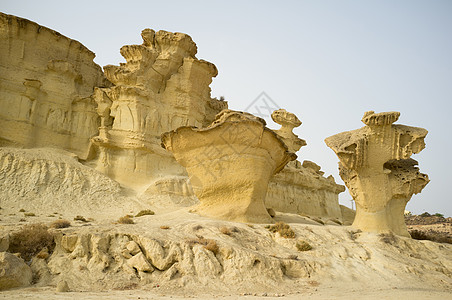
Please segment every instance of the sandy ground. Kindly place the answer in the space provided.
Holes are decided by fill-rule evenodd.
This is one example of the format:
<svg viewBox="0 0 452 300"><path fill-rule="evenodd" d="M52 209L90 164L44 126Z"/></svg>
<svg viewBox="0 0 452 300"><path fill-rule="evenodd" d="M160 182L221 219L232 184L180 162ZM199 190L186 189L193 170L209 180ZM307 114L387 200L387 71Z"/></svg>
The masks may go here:
<svg viewBox="0 0 452 300"><path fill-rule="evenodd" d="M223 266L223 275L188 275L164 281L164 276L153 277L148 280L133 278L137 284L130 289L124 290L110 286L124 279L117 279L115 274L105 279L108 274L93 269L90 279L80 277L75 264L69 265L63 256L68 254L55 253L47 262L49 266L58 265L65 276L52 269L52 280L26 288L3 291L0 295L0 299L187 299L329 299L452 299L452 245L381 235L355 232L350 226L321 225L307 218L290 214L277 214L276 219L287 222L296 233L297 237L309 242L313 247L311 251L301 252L294 250L293 241L268 232L264 224L251 225L207 219L192 213L186 208L174 212L134 218L135 224L124 225L105 220L86 223L73 221L71 227L58 230L66 235L106 234L113 233L115 237L123 233L135 236L146 236L161 241L171 242L187 240L201 234L203 237L216 240L221 252L216 256ZM229 272L223 259L223 249L236 253L238 261L245 261L257 253L265 261L274 261L276 256L281 262L292 255L297 255L297 262L304 262L310 269L309 274L302 273L297 277L285 274L280 278L275 278L265 270L260 270L261 279L254 282L255 273L241 270L243 278L237 281L233 277L239 275L232 270L239 265L231 265ZM66 293L55 293L56 283L62 278L70 283L71 291ZM13 232L24 223L8 223L2 220L0 230ZM222 234L218 229L225 226L232 229L236 228L237 232L230 236ZM35 216L30 223L37 222L50 223L48 217ZM110 281L109 284L90 284L90 280ZM163 224L171 228L165 230L160 228ZM8 220L20 217L8 215ZM189 281L181 285L183 277ZM206 279L206 276L217 276L213 279ZM273 268L268 272L277 272ZM198 226L203 228L194 231Z"/></svg>
<svg viewBox="0 0 452 300"><path fill-rule="evenodd" d="M169 296L142 290L124 291L86 292L73 293L75 292L59 293L50 288L30 288L19 290L5 291L0 294L0 299L34 299L38 300L51 299L82 299L86 300L105 299L117 300L122 299L138 299L149 300L154 299L158 300L169 299L200 299L204 300L217 299L231 300L238 299L290 299L325 300L336 299L340 300L379 299L397 299L401 300L405 299L409 300L422 299L427 300L452 299L452 294L449 292L443 292L425 289L396 289L398 288L369 290L363 289L347 289L345 286L340 289L329 287L319 287L310 291L306 291L298 293L274 295L261 293L253 295L231 295L221 296L209 294L210 295L203 295Z"/></svg>
<svg viewBox="0 0 452 300"><path fill-rule="evenodd" d="M390 234L362 233L349 226L341 226L326 220L324 225L312 219L298 215L277 213L274 222L286 222L294 230L295 238L285 238L268 230L268 224L246 224L207 219L191 212L189 208L181 208L179 200L167 196L140 198L122 191L115 183L72 160L61 157L53 165L46 162L47 175L34 166L42 162L27 164L32 160L23 154L23 171L20 175L12 173L0 179L0 236L17 232L26 224L42 223L48 225L57 220L69 220L71 227L49 230L55 235L56 247L49 257L41 259L35 257L30 263L36 278L33 286L0 292L1 299L214 299L452 299L452 245L394 236ZM118 218L127 214L136 215L141 209L152 209L156 214L133 218L134 224L118 224ZM448 224L409 225L412 229L427 228L451 233L452 226ZM56 293L56 285L62 281L68 282L70 292ZM302 241L307 242L313 249L301 252L296 245ZM203 240L215 241L218 250L208 249ZM127 245L135 243L138 251L128 251ZM89 222L73 220L78 215L85 217ZM73 179L83 181L75 191ZM142 261L131 262L140 256ZM144 265L149 269L139 270Z"/></svg>

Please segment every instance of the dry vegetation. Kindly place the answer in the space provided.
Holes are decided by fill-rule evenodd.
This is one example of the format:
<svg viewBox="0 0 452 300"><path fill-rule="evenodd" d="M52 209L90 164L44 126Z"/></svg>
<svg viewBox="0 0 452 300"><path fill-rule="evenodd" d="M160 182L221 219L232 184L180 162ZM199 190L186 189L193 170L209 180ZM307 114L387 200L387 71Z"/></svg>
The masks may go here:
<svg viewBox="0 0 452 300"><path fill-rule="evenodd" d="M164 229L165 230L170 229L170 227L166 225L162 225L161 227L160 225L160 229Z"/></svg>
<svg viewBox="0 0 452 300"><path fill-rule="evenodd" d="M153 211L148 209L146 210L142 210L138 213L137 213L135 217L139 217L147 215L153 215L156 213Z"/></svg>
<svg viewBox="0 0 452 300"><path fill-rule="evenodd" d="M76 221L87 222L89 221L82 216L78 215L73 219Z"/></svg>
<svg viewBox="0 0 452 300"><path fill-rule="evenodd" d="M135 223L132 218L134 217L130 215L126 215L124 216L119 218L118 223L121 224L135 224Z"/></svg>
<svg viewBox="0 0 452 300"><path fill-rule="evenodd" d="M296 249L297 247L298 251L308 251L312 249L312 246L308 243L306 241L300 240L296 242Z"/></svg>
<svg viewBox="0 0 452 300"><path fill-rule="evenodd" d="M70 227L71 225L71 224L68 220L60 219L59 220L55 220L55 221L51 223L50 227L53 228L57 229Z"/></svg>
<svg viewBox="0 0 452 300"><path fill-rule="evenodd" d="M20 255L25 261L29 261L32 257L39 253L42 249L46 247L51 254L55 246L54 240L54 236L48 231L48 227L43 224L37 223L23 226L21 230L12 234L10 238L9 252L14 253L20 253Z"/></svg>
<svg viewBox="0 0 452 300"><path fill-rule="evenodd" d="M189 247L193 247L196 243L197 244L203 245L204 248L212 252L216 255L219 251L219 248L215 240L208 239L198 236L198 239L189 240L188 243L191 246Z"/></svg>
<svg viewBox="0 0 452 300"><path fill-rule="evenodd" d="M279 222L274 225L273 225L266 227L268 230L274 233L278 232L282 237L287 238L295 238L295 232L291 229L289 225L283 222Z"/></svg>
<svg viewBox="0 0 452 300"><path fill-rule="evenodd" d="M225 226L221 226L223 227L219 227L221 228L219 229L221 233L226 235L230 235L232 234L231 230L227 227Z"/></svg>

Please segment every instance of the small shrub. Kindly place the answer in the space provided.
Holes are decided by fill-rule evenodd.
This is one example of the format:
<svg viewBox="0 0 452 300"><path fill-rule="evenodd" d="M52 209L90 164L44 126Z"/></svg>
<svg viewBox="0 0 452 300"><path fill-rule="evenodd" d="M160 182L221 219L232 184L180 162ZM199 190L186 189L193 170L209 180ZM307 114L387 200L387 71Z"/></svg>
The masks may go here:
<svg viewBox="0 0 452 300"><path fill-rule="evenodd" d="M20 212L25 212L25 208L24 210L23 208L18 211Z"/></svg>
<svg viewBox="0 0 452 300"><path fill-rule="evenodd" d="M423 217L430 217L431 215L427 212L422 213L420 216Z"/></svg>
<svg viewBox="0 0 452 300"><path fill-rule="evenodd" d="M20 253L21 257L26 261L28 261L34 256L42 250L43 248L47 247L49 253L51 253L55 247L54 238L52 234L48 231L48 227L42 224L38 223L36 224L24 225L20 231L11 234L10 239L9 252L14 253Z"/></svg>
<svg viewBox="0 0 452 300"><path fill-rule="evenodd" d="M441 217L441 218L445 216L444 215L440 213L435 213L434 216Z"/></svg>
<svg viewBox="0 0 452 300"><path fill-rule="evenodd" d="M28 217L33 216L37 216L33 213L29 212L30 213L25 212L24 215L25 216L30 216Z"/></svg>
<svg viewBox="0 0 452 300"><path fill-rule="evenodd" d="M56 216L51 214L46 217L54 217Z"/></svg>
<svg viewBox="0 0 452 300"><path fill-rule="evenodd" d="M148 209L146 210L142 210L134 217L139 217L147 215L153 215L155 214L154 211Z"/></svg>
<svg viewBox="0 0 452 300"><path fill-rule="evenodd" d="M210 251L214 253L215 255L219 252L219 248L217 244L214 240L208 240L207 244L204 247L205 249Z"/></svg>
<svg viewBox="0 0 452 300"><path fill-rule="evenodd" d="M195 231L199 230L203 228L203 226L199 225L197 225L193 227L194 232Z"/></svg>
<svg viewBox="0 0 452 300"><path fill-rule="evenodd" d="M312 249L312 246L308 243L305 241L301 240L296 243L296 247L298 250L299 251L308 251Z"/></svg>
<svg viewBox="0 0 452 300"><path fill-rule="evenodd" d="M160 228L165 230L170 229L170 227L166 225L162 225L161 227L160 225Z"/></svg>
<svg viewBox="0 0 452 300"><path fill-rule="evenodd" d="M230 229L228 227L224 226L220 228L220 232L223 234L227 235L231 235L232 233Z"/></svg>
<svg viewBox="0 0 452 300"><path fill-rule="evenodd" d="M212 252L216 255L219 251L219 248L215 240L207 239L203 238L202 236L198 236L198 239L189 240L187 241L189 245L191 248L196 244L203 245L204 248Z"/></svg>
<svg viewBox="0 0 452 300"><path fill-rule="evenodd" d="M74 219L75 221L88 222L88 220L86 220L83 216L77 215Z"/></svg>
<svg viewBox="0 0 452 300"><path fill-rule="evenodd" d="M26 219L22 218L18 221L21 222L26 222Z"/></svg>
<svg viewBox="0 0 452 300"><path fill-rule="evenodd" d="M60 220L55 220L55 221L51 223L50 227L53 228L57 229L62 228L66 228L71 226L70 222L68 220L58 219Z"/></svg>
<svg viewBox="0 0 452 300"><path fill-rule="evenodd" d="M135 222L133 220L131 215L126 215L124 216L119 218L118 223L123 224L134 224Z"/></svg>
<svg viewBox="0 0 452 300"><path fill-rule="evenodd" d="M273 225L266 227L270 231L274 233L278 232L282 237L287 238L295 238L295 232L291 229L289 225L283 222L279 222L274 225Z"/></svg>

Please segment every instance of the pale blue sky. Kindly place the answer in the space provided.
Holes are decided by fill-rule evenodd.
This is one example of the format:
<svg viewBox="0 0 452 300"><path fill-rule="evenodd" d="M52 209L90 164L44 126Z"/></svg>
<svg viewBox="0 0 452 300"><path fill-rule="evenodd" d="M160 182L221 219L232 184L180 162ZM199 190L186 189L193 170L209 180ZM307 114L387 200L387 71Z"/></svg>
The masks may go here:
<svg viewBox="0 0 452 300"><path fill-rule="evenodd" d="M307 159L317 162L327 174L331 174L341 183L337 169L337 156L322 142L326 137L344 131L362 127L360 120L365 111L401 111L398 123L425 128L430 131L426 139L427 148L413 158L418 160L421 172L429 174L431 181L421 194L414 196L407 207L415 213L440 212L452 217L452 199L449 188L452 183L452 135L449 121L452 107L452 1L429 0L327 1L120 1L41 1L0 0L0 11L29 19L81 42L97 55L95 61L102 66L123 61L118 49L123 45L141 43L140 32L145 28L188 33L198 45L198 57L214 63L220 71L212 85L212 96L225 96L231 109L244 110L263 90L279 106L297 114L303 123L295 132L309 143L298 152L300 161ZM340 202L349 206L351 196L346 192L340 195Z"/></svg>

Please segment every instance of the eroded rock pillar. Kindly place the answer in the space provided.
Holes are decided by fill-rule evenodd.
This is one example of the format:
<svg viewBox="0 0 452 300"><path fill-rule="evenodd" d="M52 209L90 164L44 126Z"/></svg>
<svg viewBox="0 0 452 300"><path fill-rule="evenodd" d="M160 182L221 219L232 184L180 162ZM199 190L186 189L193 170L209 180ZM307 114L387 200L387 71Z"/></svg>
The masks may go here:
<svg viewBox="0 0 452 300"><path fill-rule="evenodd" d="M162 135L162 146L172 152L177 161L187 169L194 192L200 201L200 205L195 208L196 212L207 217L240 222L271 223L272 219L267 212L264 201L269 181L271 176L283 169L287 162L295 159L296 155L290 152L279 136L265 126L265 121L250 114L228 110L223 110L209 127L202 129L191 127L182 127Z"/></svg>
<svg viewBox="0 0 452 300"><path fill-rule="evenodd" d="M362 121L366 126L356 130L341 133L330 137L325 140L326 144L336 153L340 160L339 165L340 176L344 181L356 203L356 215L353 226L364 231L379 232L391 231L398 235L409 236L404 220L404 210L407 203L414 194L420 193L429 181L428 176L419 172L416 161L409 157L413 154L418 153L425 148L424 139L428 131L421 128L393 124L400 116L400 112L392 112L376 113L370 111L365 113Z"/></svg>

